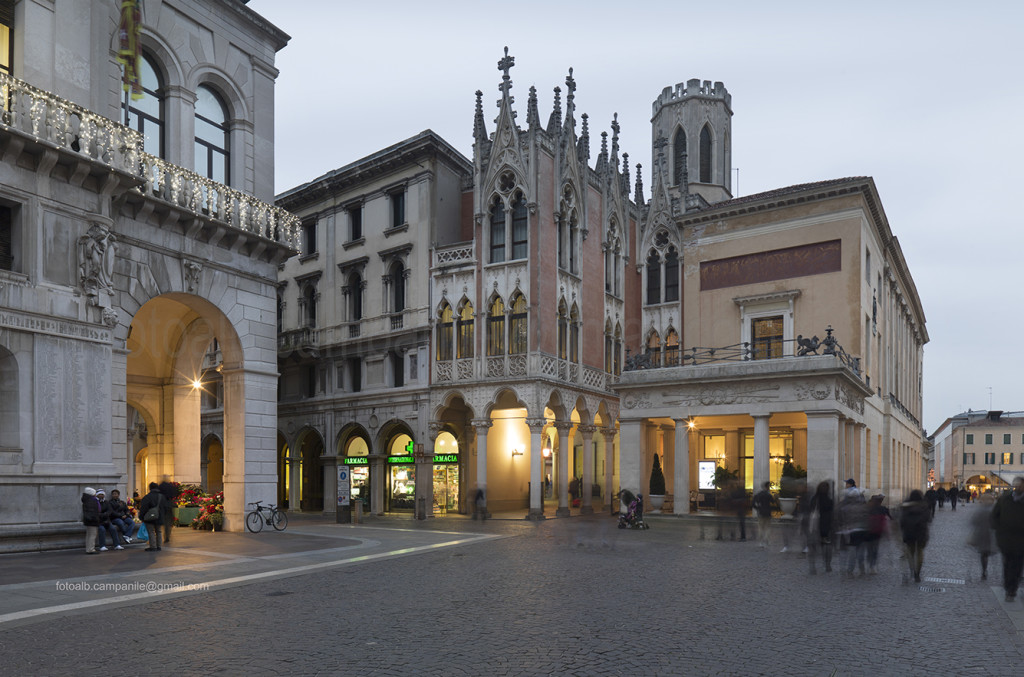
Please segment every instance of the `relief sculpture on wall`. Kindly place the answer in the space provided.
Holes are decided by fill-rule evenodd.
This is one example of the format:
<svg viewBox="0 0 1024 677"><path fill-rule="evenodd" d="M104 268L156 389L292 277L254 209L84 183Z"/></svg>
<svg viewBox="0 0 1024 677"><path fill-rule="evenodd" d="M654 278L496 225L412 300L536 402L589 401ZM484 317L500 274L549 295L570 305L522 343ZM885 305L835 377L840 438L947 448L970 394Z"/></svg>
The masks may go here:
<svg viewBox="0 0 1024 677"><path fill-rule="evenodd" d="M113 220L101 215L91 214L89 218L90 227L86 235L81 236L78 241L79 282L87 297L90 304L104 308L110 308L110 297L114 294L113 283L114 267L118 240L112 230Z"/></svg>

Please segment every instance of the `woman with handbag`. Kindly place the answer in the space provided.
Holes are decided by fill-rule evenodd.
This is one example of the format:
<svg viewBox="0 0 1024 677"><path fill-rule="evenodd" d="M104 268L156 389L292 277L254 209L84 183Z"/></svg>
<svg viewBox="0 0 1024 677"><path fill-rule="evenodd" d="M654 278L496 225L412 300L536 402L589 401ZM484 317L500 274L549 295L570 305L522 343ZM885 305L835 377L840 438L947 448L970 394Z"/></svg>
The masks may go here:
<svg viewBox="0 0 1024 677"><path fill-rule="evenodd" d="M149 493L142 500L139 507L139 513L147 527L149 540L149 546L145 551L161 551L161 534L160 525L163 521L165 514L169 509L167 502L160 490L158 484L152 481L149 485Z"/></svg>

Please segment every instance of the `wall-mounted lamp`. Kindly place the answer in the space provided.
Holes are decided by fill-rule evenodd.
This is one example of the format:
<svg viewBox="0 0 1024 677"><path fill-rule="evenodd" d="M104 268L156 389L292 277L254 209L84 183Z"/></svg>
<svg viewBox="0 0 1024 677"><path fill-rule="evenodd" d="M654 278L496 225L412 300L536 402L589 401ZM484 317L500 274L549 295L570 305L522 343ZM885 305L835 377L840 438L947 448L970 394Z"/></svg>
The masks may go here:
<svg viewBox="0 0 1024 677"><path fill-rule="evenodd" d="M543 447L542 452L543 457L548 458L552 457L551 456L552 452L550 448L544 448Z"/></svg>
<svg viewBox="0 0 1024 677"><path fill-rule="evenodd" d="M695 425L695 421L693 418L689 418L688 421L688 426L690 429L694 429L696 424Z"/></svg>
<svg viewBox="0 0 1024 677"><path fill-rule="evenodd" d="M512 457L518 456L522 456L524 452L513 448L512 453Z"/></svg>
<svg viewBox="0 0 1024 677"><path fill-rule="evenodd" d="M193 389L201 389L202 387L202 383L200 379L194 379L191 385L192 385Z"/></svg>

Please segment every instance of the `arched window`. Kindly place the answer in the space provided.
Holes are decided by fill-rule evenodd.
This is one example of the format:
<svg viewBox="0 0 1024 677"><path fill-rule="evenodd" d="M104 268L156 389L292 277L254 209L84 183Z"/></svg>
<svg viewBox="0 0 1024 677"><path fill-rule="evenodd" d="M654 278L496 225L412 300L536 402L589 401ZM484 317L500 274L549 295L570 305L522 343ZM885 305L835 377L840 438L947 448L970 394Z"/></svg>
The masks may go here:
<svg viewBox="0 0 1024 677"><path fill-rule="evenodd" d="M140 76L143 93L142 98L128 101L128 126L142 134L144 139L143 150L148 154L164 158L164 110L163 83L154 61L148 53L143 52L140 62ZM122 122L126 103L122 100Z"/></svg>
<svg viewBox="0 0 1024 677"><path fill-rule="evenodd" d="M401 261L395 261L390 268L389 279L389 284L391 288L391 292L392 312L397 313L405 310L405 269Z"/></svg>
<svg viewBox="0 0 1024 677"><path fill-rule="evenodd" d="M566 214L560 214L556 217L557 225L557 257L558 265L563 268L567 268L567 263L566 259L567 249L566 245L567 233Z"/></svg>
<svg viewBox="0 0 1024 677"><path fill-rule="evenodd" d="M199 85L196 90L195 117L195 171L202 176L223 184L230 184L229 166L230 152L227 108L219 96L207 85Z"/></svg>
<svg viewBox="0 0 1024 677"><path fill-rule="evenodd" d="M679 337L675 330L670 328L666 336L665 345L665 366L677 366L680 364L679 357Z"/></svg>
<svg viewBox="0 0 1024 677"><path fill-rule="evenodd" d="M526 354L528 347L528 328L527 303L523 294L518 291L511 299L512 312L510 316L509 354Z"/></svg>
<svg viewBox="0 0 1024 677"><path fill-rule="evenodd" d="M505 349L505 309L503 301L500 296L496 296L490 306L488 318L487 353L488 356L499 356L504 355Z"/></svg>
<svg viewBox="0 0 1024 677"><path fill-rule="evenodd" d="M613 347L613 372L616 376L621 374L621 362L622 340L622 333L621 326L618 322L615 327Z"/></svg>
<svg viewBox="0 0 1024 677"><path fill-rule="evenodd" d="M670 247L665 258L665 288L664 301L669 302L679 300L679 260L678 253L675 247Z"/></svg>
<svg viewBox="0 0 1024 677"><path fill-rule="evenodd" d="M701 129L700 140L700 182L705 183L712 183L712 141L710 128L707 124Z"/></svg>
<svg viewBox="0 0 1024 677"><path fill-rule="evenodd" d="M506 227L505 223L506 219L504 206L500 198L495 198L490 215L491 224L490 243L490 263L499 263L505 261L505 231Z"/></svg>
<svg viewBox="0 0 1024 677"><path fill-rule="evenodd" d="M457 357L461 359L473 357L474 351L474 324L473 305L468 301L464 301L459 312L458 329Z"/></svg>
<svg viewBox="0 0 1024 677"><path fill-rule="evenodd" d="M606 372L610 374L613 372L613 332L610 320L606 320L605 329L605 360L604 360Z"/></svg>
<svg viewBox="0 0 1024 677"><path fill-rule="evenodd" d="M356 322L362 319L362 278L358 272L354 272L350 274L345 292L349 300L349 321Z"/></svg>
<svg viewBox="0 0 1024 677"><path fill-rule="evenodd" d="M647 340L646 353L651 365L656 367L660 365L660 336L656 331L651 333Z"/></svg>
<svg viewBox="0 0 1024 677"><path fill-rule="evenodd" d="M620 240L616 240L614 248L614 280L613 291L614 295L621 297L622 295L622 283L621 279L622 267L622 249Z"/></svg>
<svg viewBox="0 0 1024 677"><path fill-rule="evenodd" d="M577 247L577 241L579 234L579 227L577 214L573 211L570 216L570 228L568 236L569 262L569 270L573 273L579 273Z"/></svg>
<svg viewBox="0 0 1024 677"><path fill-rule="evenodd" d="M579 339L580 323L578 306L574 303L571 309L569 320L570 325L569 348L569 360L574 363L579 363Z"/></svg>
<svg viewBox="0 0 1024 677"><path fill-rule="evenodd" d="M436 352L438 361L450 361L453 356L453 312L449 303L445 302L442 307L438 317L437 332L437 348Z"/></svg>
<svg viewBox="0 0 1024 677"><path fill-rule="evenodd" d="M558 349L558 357L561 359L567 359L567 350L568 316L566 304L564 299L559 301L558 312L557 329Z"/></svg>
<svg viewBox="0 0 1024 677"><path fill-rule="evenodd" d="M661 261L657 251L652 249L649 254L646 267L647 271L647 304L657 304L661 302Z"/></svg>
<svg viewBox="0 0 1024 677"><path fill-rule="evenodd" d="M686 157L687 157L686 138L685 132L682 128L678 128L673 138L673 185L682 185L684 181Z"/></svg>
<svg viewBox="0 0 1024 677"><path fill-rule="evenodd" d="M528 257L528 211L526 201L520 192L512 208L512 259L523 259Z"/></svg>

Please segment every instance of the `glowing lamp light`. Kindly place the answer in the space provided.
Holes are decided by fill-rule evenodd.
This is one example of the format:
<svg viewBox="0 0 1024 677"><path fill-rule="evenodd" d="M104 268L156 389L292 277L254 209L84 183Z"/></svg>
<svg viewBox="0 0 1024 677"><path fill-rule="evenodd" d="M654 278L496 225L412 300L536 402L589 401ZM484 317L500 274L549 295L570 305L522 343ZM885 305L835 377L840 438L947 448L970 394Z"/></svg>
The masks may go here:
<svg viewBox="0 0 1024 677"><path fill-rule="evenodd" d="M192 386L195 389L200 389L202 386L202 382L198 379L194 380L193 379Z"/></svg>
<svg viewBox="0 0 1024 677"><path fill-rule="evenodd" d="M524 452L513 448L512 453L512 457L518 456L522 456Z"/></svg>
<svg viewBox="0 0 1024 677"><path fill-rule="evenodd" d="M547 458L551 457L551 453L552 453L550 448L543 448L542 451L542 455L546 458Z"/></svg>

